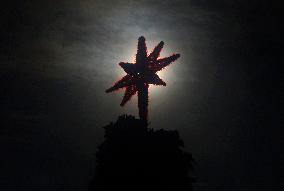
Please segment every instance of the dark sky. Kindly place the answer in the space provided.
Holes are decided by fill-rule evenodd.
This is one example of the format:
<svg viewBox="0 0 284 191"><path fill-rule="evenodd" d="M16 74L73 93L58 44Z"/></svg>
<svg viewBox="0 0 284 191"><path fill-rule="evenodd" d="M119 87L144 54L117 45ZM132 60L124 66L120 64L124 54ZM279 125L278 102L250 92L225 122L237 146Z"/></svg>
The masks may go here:
<svg viewBox="0 0 284 191"><path fill-rule="evenodd" d="M197 191L210 190L266 190L283 186L283 177L278 172L283 171L283 136L280 132L283 122L280 106L283 101L280 86L283 82L283 74L276 67L280 63L280 48L284 47L281 41L280 21L275 6L267 1L225 0L211 1L207 0L121 1L109 0L97 1L93 0L31 1L13 1L1 7L1 66L0 70L1 90L1 115L2 121L0 133L1 163L0 190L87 190L87 185L94 169L94 153L98 144L103 140L103 127L124 113L137 115L137 98L132 99L123 109L119 106L123 93L105 94L105 90L124 74L118 63L122 61L132 61L135 55L138 37L142 35L146 38L149 50L162 40L166 43L161 56L167 56L173 53L181 53L181 58L159 75L167 82L167 87L150 87L150 119L152 128L177 129L185 143L186 150L191 151L197 162L196 169L198 180L195 186Z"/></svg>

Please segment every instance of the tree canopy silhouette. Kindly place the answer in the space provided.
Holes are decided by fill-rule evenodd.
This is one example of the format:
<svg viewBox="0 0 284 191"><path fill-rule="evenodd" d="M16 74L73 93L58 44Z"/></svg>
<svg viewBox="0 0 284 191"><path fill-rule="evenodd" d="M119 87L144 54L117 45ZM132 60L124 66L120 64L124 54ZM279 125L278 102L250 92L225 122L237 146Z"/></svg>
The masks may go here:
<svg viewBox="0 0 284 191"><path fill-rule="evenodd" d="M162 129L158 130L154 130L145 126L143 121L132 116L123 115L119 117L117 121L104 127L105 131L105 140L98 148L96 155L96 170L95 175L91 183L90 190L165 190L184 190L191 191L194 179L190 174L193 169L193 160L192 155L183 151L183 142L180 138L176 130L167 131Z"/></svg>

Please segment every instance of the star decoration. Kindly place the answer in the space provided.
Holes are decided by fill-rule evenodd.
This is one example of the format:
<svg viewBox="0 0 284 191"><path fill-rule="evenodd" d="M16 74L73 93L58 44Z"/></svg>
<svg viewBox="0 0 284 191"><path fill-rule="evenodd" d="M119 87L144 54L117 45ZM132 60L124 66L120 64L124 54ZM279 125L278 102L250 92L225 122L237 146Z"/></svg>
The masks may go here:
<svg viewBox="0 0 284 191"><path fill-rule="evenodd" d="M121 88L126 88L124 96L122 101L120 105L123 106L130 100L132 96L138 92L138 100L139 116L142 121L147 122L148 118L148 90L149 84L166 86L166 84L156 73L164 68L179 58L181 54L174 54L168 57L163 58L159 58L159 56L164 44L163 40L157 45L149 55L147 53L147 49L145 39L142 35L138 40L138 44L136 58L136 63L127 63L123 62L119 63L119 64L127 74L123 78L118 81L110 88L106 90L106 94L107 93L117 90Z"/></svg>

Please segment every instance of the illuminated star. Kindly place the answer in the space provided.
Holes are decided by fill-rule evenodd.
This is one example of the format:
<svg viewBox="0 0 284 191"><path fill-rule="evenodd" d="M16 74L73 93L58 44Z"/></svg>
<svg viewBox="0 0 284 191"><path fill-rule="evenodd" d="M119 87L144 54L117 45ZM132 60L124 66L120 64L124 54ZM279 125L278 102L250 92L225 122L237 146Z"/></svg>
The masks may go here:
<svg viewBox="0 0 284 191"><path fill-rule="evenodd" d="M118 81L110 88L105 91L108 93L117 90L121 88L126 88L126 90L122 101L120 105L123 106L130 100L132 96L138 92L138 100L139 116L142 121L147 122L148 114L148 90L149 84L159 85L166 86L166 84L156 73L164 68L179 58L181 54L174 54L168 57L163 58L159 58L160 53L163 47L164 43L165 42L161 41L148 56L147 54L147 49L145 39L142 35L138 40L138 44L136 58L136 63L128 63L122 62L118 64L124 69L124 71L128 74Z"/></svg>

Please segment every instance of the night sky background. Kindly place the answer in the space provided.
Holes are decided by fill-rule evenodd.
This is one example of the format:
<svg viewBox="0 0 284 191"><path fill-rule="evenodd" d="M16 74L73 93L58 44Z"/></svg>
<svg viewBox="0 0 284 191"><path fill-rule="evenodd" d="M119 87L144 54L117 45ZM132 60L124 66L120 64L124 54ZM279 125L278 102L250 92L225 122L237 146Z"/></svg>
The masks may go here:
<svg viewBox="0 0 284 191"><path fill-rule="evenodd" d="M173 53L180 53L181 57L158 75L167 82L167 87L150 87L150 101L149 116L152 128L177 129L185 143L185 150L191 152L196 161L195 171L198 177L195 186L195 191L246 190L283 190L283 133L280 132L283 127L283 93L280 89L283 84L283 74L280 69L283 48L280 15L272 1L254 0L193 0L161 1L147 0L143 1L111 0L60 0L17 1L13 0L1 5L0 32L1 36L0 95L1 126L0 131L0 190L35 190L48 191L55 190L82 191L87 190L89 182L94 172L96 147L103 141L103 127L116 119L120 114L130 114L138 116L137 101L136 96L123 108L119 106L124 91L107 95L104 91L125 74L117 63L134 61L138 37L144 35L150 51L159 42L163 40L165 45L161 56L168 56Z"/></svg>

